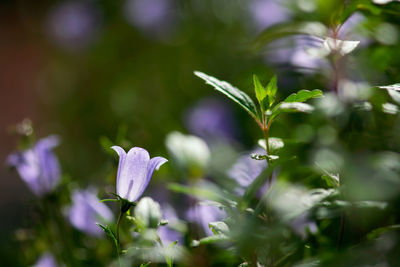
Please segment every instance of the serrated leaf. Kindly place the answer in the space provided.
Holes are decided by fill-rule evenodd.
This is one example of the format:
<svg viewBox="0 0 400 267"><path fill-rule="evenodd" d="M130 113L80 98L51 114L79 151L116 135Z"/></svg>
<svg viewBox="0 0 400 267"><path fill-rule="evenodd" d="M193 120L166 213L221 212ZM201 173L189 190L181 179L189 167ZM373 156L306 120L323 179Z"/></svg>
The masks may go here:
<svg viewBox="0 0 400 267"><path fill-rule="evenodd" d="M266 88L269 102L269 107L271 107L275 101L277 89L277 77L275 74L271 79Z"/></svg>
<svg viewBox="0 0 400 267"><path fill-rule="evenodd" d="M322 91L318 89L315 89L311 91L307 90L301 90L296 93L293 93L286 98L283 102L304 102L312 98L316 98L324 96L323 95Z"/></svg>
<svg viewBox="0 0 400 267"><path fill-rule="evenodd" d="M250 97L245 93L227 82L219 80L213 77L201 72L195 71L194 74L202 79L206 81L206 83L214 87L218 91L222 93L231 99L238 104L243 108L256 120L258 120L258 114L257 109L254 103Z"/></svg>
<svg viewBox="0 0 400 267"><path fill-rule="evenodd" d="M259 79L256 75L253 75L253 79L254 87L257 99L260 105L261 109L262 113L263 112L268 109L269 105L267 94L267 90L263 87Z"/></svg>

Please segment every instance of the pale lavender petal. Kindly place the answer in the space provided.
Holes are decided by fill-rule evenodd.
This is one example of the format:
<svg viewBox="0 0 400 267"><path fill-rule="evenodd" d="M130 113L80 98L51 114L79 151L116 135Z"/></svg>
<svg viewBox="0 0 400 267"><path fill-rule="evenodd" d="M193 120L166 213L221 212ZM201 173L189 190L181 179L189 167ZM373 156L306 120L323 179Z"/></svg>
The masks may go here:
<svg viewBox="0 0 400 267"><path fill-rule="evenodd" d="M168 221L168 225L159 227L158 232L158 234L164 246L169 244L172 242L178 241L179 244L183 244L183 238L181 233L171 228L175 225L179 223L179 220L177 215L174 209L168 204L163 204L162 207L163 218L167 220Z"/></svg>
<svg viewBox="0 0 400 267"><path fill-rule="evenodd" d="M158 228L158 234L164 246L168 245L173 242L177 241L179 245L180 244L183 244L183 240L182 235L181 233L167 226L162 226Z"/></svg>
<svg viewBox="0 0 400 267"><path fill-rule="evenodd" d="M147 180L148 165L150 160L150 156L146 150L138 147L134 147L127 153L126 158L123 163L120 167L119 179L117 183L117 193L119 196L132 202L138 199L143 192L148 183Z"/></svg>
<svg viewBox="0 0 400 267"><path fill-rule="evenodd" d="M96 214L96 218L101 221L112 221L114 218L112 211L103 203L99 200L95 193L94 193L90 191L86 191L86 200L90 206Z"/></svg>
<svg viewBox="0 0 400 267"><path fill-rule="evenodd" d="M238 159L231 169L228 170L228 175L234 179L238 183L240 187L245 188L249 186L254 180L259 175L260 175L263 170L269 166L265 160L256 160L251 158L251 154L255 153L258 154L265 154L265 151L261 149L254 149L251 153L247 153L240 157Z"/></svg>
<svg viewBox="0 0 400 267"><path fill-rule="evenodd" d="M304 239L307 237L307 231L308 231L313 234L317 233L318 227L314 221L310 220L308 216L309 214L306 212L293 219L289 224L289 225L293 231Z"/></svg>
<svg viewBox="0 0 400 267"><path fill-rule="evenodd" d="M37 158L33 150L26 150L26 151L10 155L7 161L11 166L15 167L18 173L22 179L29 187L33 193L39 196L41 195L43 190L41 189L40 178L40 174L39 163Z"/></svg>
<svg viewBox="0 0 400 267"><path fill-rule="evenodd" d="M45 191L50 191L59 183L61 173L61 169L57 158L54 154L51 149L57 145L58 145L58 138L54 136L46 138L39 141L34 148L37 157L39 162L39 167L41 171L41 184Z"/></svg>
<svg viewBox="0 0 400 267"><path fill-rule="evenodd" d="M41 147L44 149L51 149L58 146L60 144L60 140L59 136L55 135L51 135L49 136L41 139L37 142L36 146Z"/></svg>
<svg viewBox="0 0 400 267"><path fill-rule="evenodd" d="M162 37L166 34L171 32L176 24L176 11L174 6L173 1L167 0L127 0L124 9L125 16L129 24L135 26L145 34L151 37Z"/></svg>
<svg viewBox="0 0 400 267"><path fill-rule="evenodd" d="M47 252L43 254L33 266L34 267L57 267L58 265L53 255Z"/></svg>
<svg viewBox="0 0 400 267"><path fill-rule="evenodd" d="M162 157L153 157L149 162L147 169L147 174L145 183L143 187L143 191L139 194L141 195L147 186L150 181L153 174L154 170L158 170L160 167L162 165L168 161L168 160Z"/></svg>
<svg viewBox="0 0 400 267"><path fill-rule="evenodd" d="M256 29L260 31L274 24L282 22L290 18L290 14L288 10L284 7L280 1L274 0L254 0L250 2L249 8L251 16L254 21Z"/></svg>
<svg viewBox="0 0 400 267"><path fill-rule="evenodd" d="M61 170L57 158L51 149L58 145L59 141L58 137L54 136L50 136L39 140L34 147L11 155L7 159L7 163L16 168L20 176L27 184L33 193L39 196L52 191L59 182Z"/></svg>
<svg viewBox="0 0 400 267"><path fill-rule="evenodd" d="M216 139L223 139L232 140L236 138L237 134L237 125L231 109L226 103L216 98L206 98L201 100L186 112L184 119L185 125L189 132L193 134L201 137L207 141L213 141Z"/></svg>
<svg viewBox="0 0 400 267"><path fill-rule="evenodd" d="M209 227L209 223L212 222L219 221L223 219L227 216L226 212L222 209L218 207L209 205L197 204L196 205L192 207L187 211L186 216L187 220L193 223L196 223L200 225L204 231L207 236L209 236L214 235L212 231Z"/></svg>
<svg viewBox="0 0 400 267"><path fill-rule="evenodd" d="M100 202L100 201L95 194L88 190L83 191L81 190L77 190L72 193L72 204L67 213L69 219L72 225L79 230L93 236L99 236L103 234L103 231L95 223L105 223L109 222L113 220L113 216L111 211L105 204Z"/></svg>
<svg viewBox="0 0 400 267"><path fill-rule="evenodd" d="M70 50L77 50L84 48L96 38L100 24L100 19L98 10L96 6L88 2L90 1L62 1L50 9L47 19L46 26L49 37L56 43L63 48Z"/></svg>
<svg viewBox="0 0 400 267"><path fill-rule="evenodd" d="M117 152L117 153L119 157L119 161L117 173L117 177L116 181L117 187L117 195L118 193L118 186L120 179L120 177L122 166L124 166L126 158L126 153L123 148L122 148L118 146L112 146L111 149L112 149Z"/></svg>

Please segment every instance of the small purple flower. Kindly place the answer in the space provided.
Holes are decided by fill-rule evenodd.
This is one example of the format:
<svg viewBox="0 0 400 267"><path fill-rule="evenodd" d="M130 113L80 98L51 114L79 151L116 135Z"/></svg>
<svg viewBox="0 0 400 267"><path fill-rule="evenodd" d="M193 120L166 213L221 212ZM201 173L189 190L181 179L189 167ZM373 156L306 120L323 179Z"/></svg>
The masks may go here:
<svg viewBox="0 0 400 267"><path fill-rule="evenodd" d="M174 229L172 228L176 225L179 224L179 220L175 211L172 207L167 204L162 207L162 210L164 219L168 220L168 225L159 227L158 230L158 234L164 246L176 241L180 244L183 244L183 239L182 234Z"/></svg>
<svg viewBox="0 0 400 267"><path fill-rule="evenodd" d="M56 43L65 48L70 49L79 49L87 45L95 38L99 22L98 15L94 6L86 2L74 1L67 1L57 5L51 9L47 19L47 29L50 36Z"/></svg>
<svg viewBox="0 0 400 267"><path fill-rule="evenodd" d="M212 205L208 205L212 203L203 202L205 203L198 203L187 211L186 216L188 221L199 224L202 228L207 236L209 236L213 235L213 233L209 226L209 223L212 222L219 221L227 217L226 212L222 209L218 207Z"/></svg>
<svg viewBox="0 0 400 267"><path fill-rule="evenodd" d="M30 149L12 154L8 157L7 162L9 165L16 168L20 176L26 183L33 193L38 196L41 196L52 191L58 184L60 179L60 168L58 160L52 150L55 147L59 144L59 138L56 136L49 136L49 137L41 139Z"/></svg>
<svg viewBox="0 0 400 267"><path fill-rule="evenodd" d="M160 157L155 157L151 159L148 152L144 149L139 147L132 147L127 154L120 146L114 146L111 148L119 154L119 163L117 175L117 184L116 189L117 195L126 200L133 202L137 200L143 193L151 179L154 170L158 170L160 166L167 162L167 159Z"/></svg>
<svg viewBox="0 0 400 267"><path fill-rule="evenodd" d="M255 153L258 154L265 154L265 151L260 148L255 149L251 153L247 153L239 157L235 164L229 169L227 174L237 182L239 186L236 190L238 194L242 195L247 187L260 175L262 171L268 167L267 161L263 160L256 160L251 158L251 154ZM264 192L268 189L262 186L261 190Z"/></svg>
<svg viewBox="0 0 400 267"><path fill-rule="evenodd" d="M138 28L145 33L147 33L157 37L157 36L162 35L170 31L175 23L175 12L174 7L172 1L168 0L127 0L125 6L124 10L127 21L134 26Z"/></svg>
<svg viewBox="0 0 400 267"><path fill-rule="evenodd" d="M290 228L298 235L302 237L303 241L307 236L307 231L308 231L313 234L317 233L318 228L315 222L309 219L308 216L308 212L305 212L293 219L289 224Z"/></svg>
<svg viewBox="0 0 400 267"><path fill-rule="evenodd" d="M251 16L254 21L256 29L259 31L263 30L268 27L274 24L282 22L287 20L290 18L290 14L288 10L284 7L280 1L274 0L254 0L250 2L249 8Z"/></svg>
<svg viewBox="0 0 400 267"><path fill-rule="evenodd" d="M42 255L33 266L34 267L57 267L58 265L54 257L51 253L47 252L43 254Z"/></svg>
<svg viewBox="0 0 400 267"><path fill-rule="evenodd" d="M234 116L230 107L224 102L216 98L205 98L197 103L195 106L188 110L184 118L185 125L189 132L203 138L208 141L218 139L225 139L230 140L235 139L237 128Z"/></svg>
<svg viewBox="0 0 400 267"><path fill-rule="evenodd" d="M89 190L77 190L72 193L72 205L68 211L68 216L70 221L73 226L81 231L93 236L100 236L104 232L95 224L98 222L104 223L105 222L109 222L113 220L113 215L111 211L105 204L100 202L95 193Z"/></svg>

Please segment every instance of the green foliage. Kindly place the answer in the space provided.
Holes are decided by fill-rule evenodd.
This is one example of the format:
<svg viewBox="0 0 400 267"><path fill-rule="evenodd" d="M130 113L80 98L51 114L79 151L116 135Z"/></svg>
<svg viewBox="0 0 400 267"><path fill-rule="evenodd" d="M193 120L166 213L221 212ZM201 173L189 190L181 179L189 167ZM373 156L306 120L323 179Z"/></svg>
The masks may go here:
<svg viewBox="0 0 400 267"><path fill-rule="evenodd" d="M323 96L323 95L322 91L318 89L315 89L311 91L307 90L301 90L296 93L293 93L284 100L283 102L288 102L286 103L293 102L304 102L312 98L318 98Z"/></svg>
<svg viewBox="0 0 400 267"><path fill-rule="evenodd" d="M264 88L256 75L253 75L254 89L255 87L256 96L260 105L261 111L263 113L271 107L275 101L277 89L277 79L276 75L272 77L266 88Z"/></svg>
<svg viewBox="0 0 400 267"><path fill-rule="evenodd" d="M247 94L240 90L234 87L230 84L224 81L221 81L213 77L208 75L201 72L195 71L194 74L202 79L212 86L218 91L222 93L231 99L238 104L243 108L257 121L258 115L257 109L253 101Z"/></svg>

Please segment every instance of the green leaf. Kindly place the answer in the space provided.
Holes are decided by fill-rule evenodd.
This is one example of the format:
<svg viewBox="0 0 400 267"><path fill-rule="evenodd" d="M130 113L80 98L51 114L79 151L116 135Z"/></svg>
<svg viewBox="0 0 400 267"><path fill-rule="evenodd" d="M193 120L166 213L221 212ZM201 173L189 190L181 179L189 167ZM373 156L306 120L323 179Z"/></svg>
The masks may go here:
<svg viewBox="0 0 400 267"><path fill-rule="evenodd" d="M270 108L275 101L277 89L277 77L275 74L271 79L266 88L269 102L269 106Z"/></svg>
<svg viewBox="0 0 400 267"><path fill-rule="evenodd" d="M252 159L257 160L266 160L271 161L276 160L280 157L276 155L266 155L256 154L254 153L250 155Z"/></svg>
<svg viewBox="0 0 400 267"><path fill-rule="evenodd" d="M269 147L271 153L279 151L280 149L284 147L284 143L282 139L280 138L273 137L269 137L268 139ZM265 150L266 150L266 144L265 139L259 139L258 141L258 145Z"/></svg>
<svg viewBox="0 0 400 267"><path fill-rule="evenodd" d="M221 221L217 221L215 222L211 222L209 223L209 227L215 235L223 234L224 235L229 235L229 228L227 224L225 222Z"/></svg>
<svg viewBox="0 0 400 267"><path fill-rule="evenodd" d="M106 235L112 239L117 249L118 251L119 249L119 247L117 239L114 233L108 225L105 225L105 226L99 223L96 223L99 227L103 229L103 230L106 234Z"/></svg>
<svg viewBox="0 0 400 267"><path fill-rule="evenodd" d="M268 109L269 105L267 96L267 91L262 85L259 79L256 75L253 75L253 80L256 96L261 108L262 113L263 112Z"/></svg>
<svg viewBox="0 0 400 267"><path fill-rule="evenodd" d="M396 84L384 86L376 86L379 88L383 89L387 89L391 90L400 91L400 83L396 83Z"/></svg>
<svg viewBox="0 0 400 267"><path fill-rule="evenodd" d="M223 234L219 234L217 235L209 236L201 239L199 240L193 240L191 244L192 247L196 247L200 245L211 244L227 241L229 240L228 236L227 236Z"/></svg>
<svg viewBox="0 0 400 267"><path fill-rule="evenodd" d="M318 89L315 89L311 91L307 90L301 90L296 93L293 93L286 98L283 102L304 102L308 100L308 99L322 97L323 95L322 91Z"/></svg>
<svg viewBox="0 0 400 267"><path fill-rule="evenodd" d="M100 202L117 202L120 200L118 199L102 199L104 200L100 200Z"/></svg>
<svg viewBox="0 0 400 267"><path fill-rule="evenodd" d="M395 231L399 231L400 229L400 224L396 224L398 225L392 225L379 228L375 229L367 235L367 238L371 240L377 238L383 234L387 233L388 232Z"/></svg>
<svg viewBox="0 0 400 267"><path fill-rule="evenodd" d="M168 266L168 267L172 267L173 265L173 257L169 256L168 253L166 253L165 258L166 262ZM175 242L171 242L166 249L169 250L173 249L174 247L177 243L177 241L173 241Z"/></svg>
<svg viewBox="0 0 400 267"><path fill-rule="evenodd" d="M400 104L400 83L395 84L386 86L376 86L381 89L386 89L388 93L392 99L394 101L398 104Z"/></svg>
<svg viewBox="0 0 400 267"><path fill-rule="evenodd" d="M150 262L146 262L148 263L141 264L140 267L147 267L152 263Z"/></svg>
<svg viewBox="0 0 400 267"><path fill-rule="evenodd" d="M243 108L258 122L258 114L256 106L252 100L247 94L240 90L234 87L230 84L224 81L221 81L213 77L201 72L195 71L194 74L204 80L218 91L222 93L231 99L238 104Z"/></svg>
<svg viewBox="0 0 400 267"><path fill-rule="evenodd" d="M305 103L299 102L291 102L285 103L287 102L281 102L280 104L276 106L272 112L270 119L272 120L278 116L280 114L284 112L285 113L301 112L306 113L311 113L314 109L315 108L310 105Z"/></svg>

